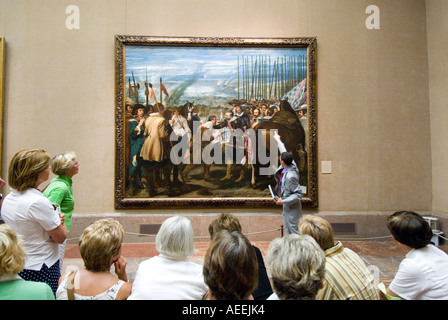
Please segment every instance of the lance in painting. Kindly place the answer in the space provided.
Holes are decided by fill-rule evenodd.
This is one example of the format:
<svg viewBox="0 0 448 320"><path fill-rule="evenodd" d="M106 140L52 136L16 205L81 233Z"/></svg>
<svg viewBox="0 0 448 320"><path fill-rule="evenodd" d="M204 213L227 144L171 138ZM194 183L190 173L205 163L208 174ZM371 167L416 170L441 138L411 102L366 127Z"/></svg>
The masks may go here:
<svg viewBox="0 0 448 320"><path fill-rule="evenodd" d="M128 86L129 98L132 99L133 97L133 87L132 87L130 78L128 78Z"/></svg>
<svg viewBox="0 0 448 320"><path fill-rule="evenodd" d="M146 102L146 106L150 105L149 104L149 96L150 92L149 87L150 84L148 80L147 73L147 67L146 69L146 73L145 88ZM152 90L152 85L151 88Z"/></svg>
<svg viewBox="0 0 448 320"><path fill-rule="evenodd" d="M139 83L136 83L135 80L133 70L132 72L132 76L134 85L133 86L134 91L134 95L136 99L136 103L138 104L139 103L138 90L140 87Z"/></svg>

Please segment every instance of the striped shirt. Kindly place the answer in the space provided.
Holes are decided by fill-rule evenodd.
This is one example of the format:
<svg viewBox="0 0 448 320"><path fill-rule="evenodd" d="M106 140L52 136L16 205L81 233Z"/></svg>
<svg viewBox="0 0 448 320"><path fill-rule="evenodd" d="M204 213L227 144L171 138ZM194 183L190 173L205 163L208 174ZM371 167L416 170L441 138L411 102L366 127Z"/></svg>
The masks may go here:
<svg viewBox="0 0 448 320"><path fill-rule="evenodd" d="M317 293L316 300L378 300L379 296L378 292L374 285L373 277L360 257L354 252L348 248L344 248L341 242L337 242L333 247L325 250L326 260L326 264L325 277L322 289Z"/></svg>

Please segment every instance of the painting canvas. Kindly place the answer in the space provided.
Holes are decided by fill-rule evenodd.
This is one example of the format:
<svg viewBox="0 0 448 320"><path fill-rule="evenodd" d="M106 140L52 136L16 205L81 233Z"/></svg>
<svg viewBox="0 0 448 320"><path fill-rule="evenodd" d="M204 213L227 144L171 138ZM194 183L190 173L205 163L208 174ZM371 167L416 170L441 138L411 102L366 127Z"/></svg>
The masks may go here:
<svg viewBox="0 0 448 320"><path fill-rule="evenodd" d="M205 206L228 205L246 207L273 206L269 185L275 189L273 174L279 165L278 139L292 152L301 174L300 182L304 196L304 206L317 206L316 184L313 165L316 143L315 139L314 64L315 38L284 39L172 38L116 36L116 116L117 134L116 157L116 207L128 207L139 208L200 205Z"/></svg>

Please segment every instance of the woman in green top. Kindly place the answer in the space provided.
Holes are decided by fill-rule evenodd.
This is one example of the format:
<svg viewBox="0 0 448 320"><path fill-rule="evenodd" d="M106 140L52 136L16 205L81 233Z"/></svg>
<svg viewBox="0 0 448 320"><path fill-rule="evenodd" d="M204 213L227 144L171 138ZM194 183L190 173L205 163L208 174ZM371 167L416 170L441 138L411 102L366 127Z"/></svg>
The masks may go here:
<svg viewBox="0 0 448 320"><path fill-rule="evenodd" d="M65 224L67 228L67 233L70 231L72 223L72 216L74 209L74 200L72 186L72 177L78 173L79 169L79 164L76 159L76 154L71 151L69 152L61 153L55 156L52 161L51 168L52 171L56 176L46 188L44 191L43 195L48 198L53 205L59 208L61 213L65 214ZM65 249L66 242L60 245L60 267L62 271L62 265Z"/></svg>

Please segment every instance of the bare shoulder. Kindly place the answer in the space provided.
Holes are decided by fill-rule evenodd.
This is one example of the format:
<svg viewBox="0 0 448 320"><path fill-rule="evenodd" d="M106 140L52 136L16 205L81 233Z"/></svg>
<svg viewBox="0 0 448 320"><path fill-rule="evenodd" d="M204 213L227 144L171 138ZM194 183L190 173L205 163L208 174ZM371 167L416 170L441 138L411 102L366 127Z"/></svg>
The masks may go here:
<svg viewBox="0 0 448 320"><path fill-rule="evenodd" d="M125 282L121 287L117 295L116 301L117 300L125 300L130 296L132 287L132 284L128 282Z"/></svg>

